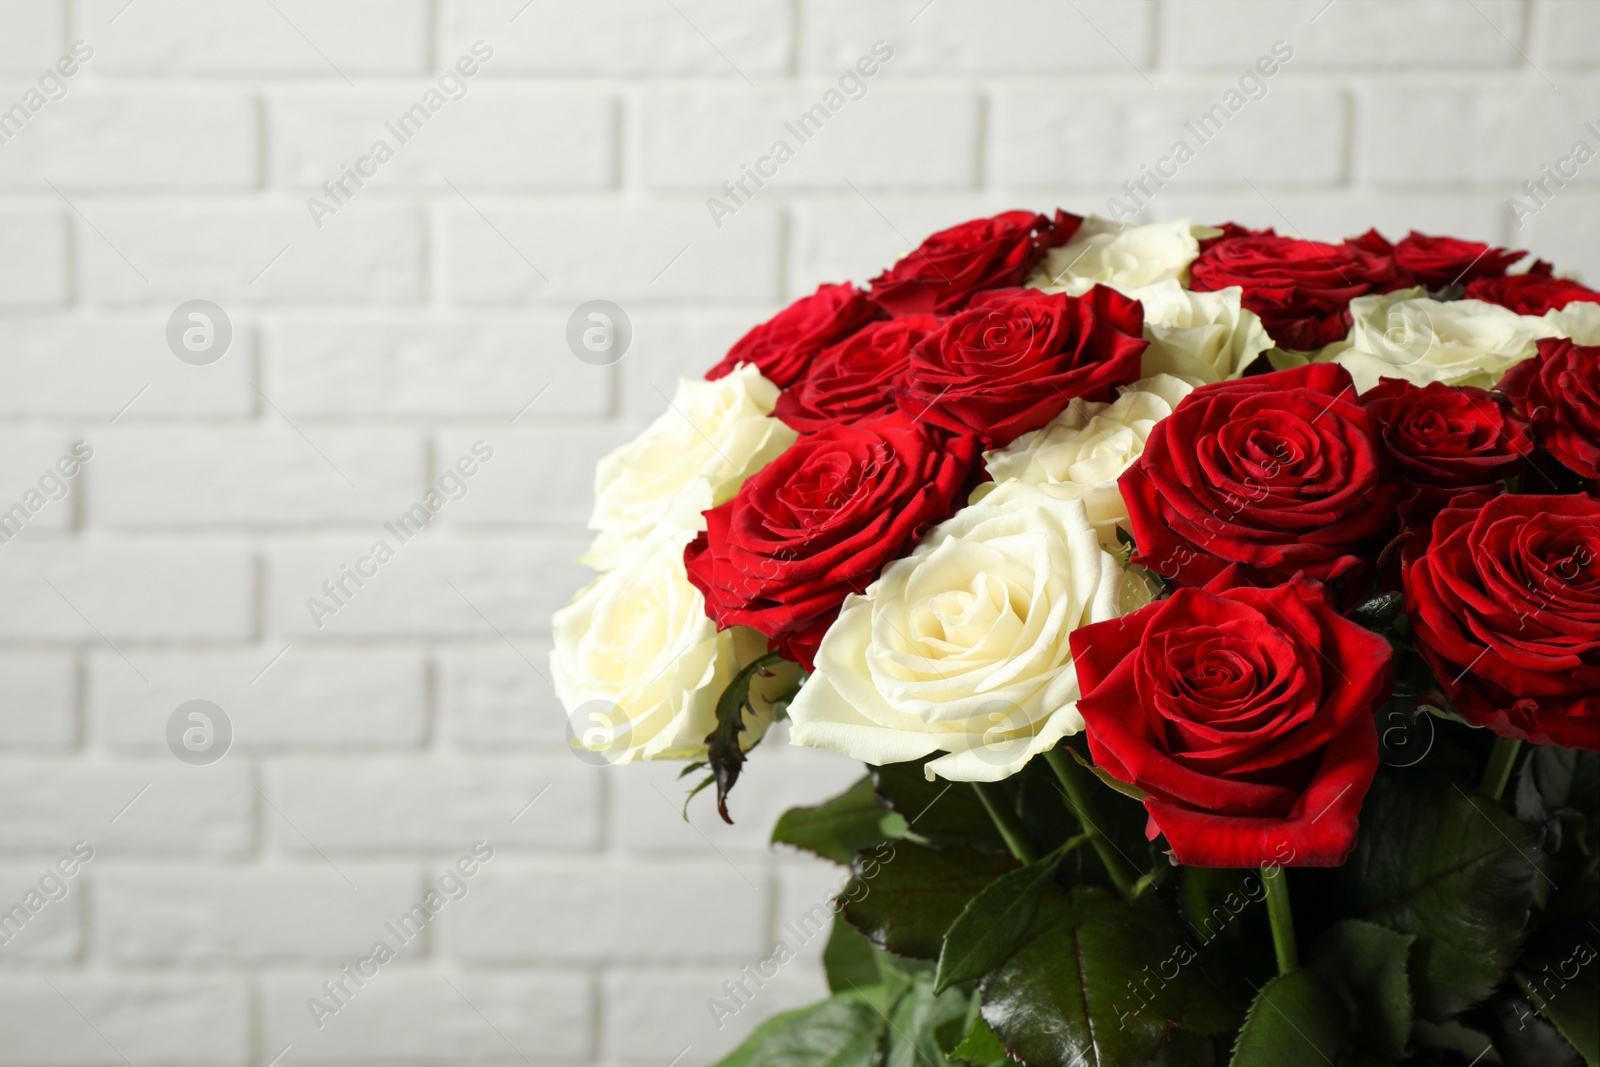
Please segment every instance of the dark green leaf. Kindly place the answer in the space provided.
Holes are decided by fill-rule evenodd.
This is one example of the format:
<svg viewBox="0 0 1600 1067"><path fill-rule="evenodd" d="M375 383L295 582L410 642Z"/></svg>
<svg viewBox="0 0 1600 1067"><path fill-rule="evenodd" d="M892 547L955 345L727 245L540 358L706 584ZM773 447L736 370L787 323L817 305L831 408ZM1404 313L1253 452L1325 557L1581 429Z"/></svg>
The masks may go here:
<svg viewBox="0 0 1600 1067"><path fill-rule="evenodd" d="M1337 877L1351 915L1417 936L1412 977L1417 1010L1428 1019L1445 1019L1484 999L1503 979L1520 946L1534 896L1541 833L1516 821L1490 800L1469 796L1448 777L1418 769L1380 773L1364 803L1357 845Z"/></svg>
<svg viewBox="0 0 1600 1067"><path fill-rule="evenodd" d="M1018 866L1009 855L982 853L963 848L938 850L906 841L897 841L857 854L852 864L853 876L840 891L844 917L875 944L897 954L930 960L938 958L943 936L970 899L1000 875Z"/></svg>
<svg viewBox="0 0 1600 1067"><path fill-rule="evenodd" d="M994 1029L1011 1055L1029 1065L1081 1064L1087 1067L1146 1064L1167 1041L1175 1021L1182 1018L1183 1000L1181 984L1162 975L1180 977L1187 947L1179 930L1158 902L1145 898L1129 904L1098 888L1081 888L1043 898L1033 931L1004 964L980 982L983 1019Z"/></svg>
<svg viewBox="0 0 1600 1067"><path fill-rule="evenodd" d="M880 970L878 958L880 951L840 916L836 916L823 955L824 970L830 991L836 993L861 992L883 984L884 977ZM887 1000L879 1005L887 1010Z"/></svg>
<svg viewBox="0 0 1600 1067"><path fill-rule="evenodd" d="M1178 896L1182 916L1199 950L1199 989L1210 997L1196 996L1185 1016L1184 1026L1209 1034L1217 1034L1237 1029L1259 986L1277 973L1265 903L1265 888L1258 870L1215 869L1184 866L1179 871Z"/></svg>
<svg viewBox="0 0 1600 1067"><path fill-rule="evenodd" d="M1405 601L1404 594L1400 592L1390 592L1377 595L1360 604L1350 612L1349 618L1363 627L1374 630L1381 630L1390 624L1404 609Z"/></svg>
<svg viewBox="0 0 1600 1067"><path fill-rule="evenodd" d="M935 989L942 992L952 984L977 979L1002 964L1020 942L1032 923L1045 890L1054 883L1055 872L1062 859L1061 854L1053 854L1039 862L1006 874L992 882L968 903L945 935L939 957Z"/></svg>
<svg viewBox="0 0 1600 1067"><path fill-rule="evenodd" d="M1236 1044L1230 1067L1284 1067L1290 1065L1333 1064L1341 1047L1348 1017L1337 995L1323 980L1310 971L1300 970L1274 979L1264 987L1250 1008Z"/></svg>
<svg viewBox="0 0 1600 1067"><path fill-rule="evenodd" d="M860 998L852 995L838 995L786 1020L785 1025L765 1034L750 1055L742 1061L724 1060L720 1067L874 1067L879 1063L887 1024L882 1015Z"/></svg>
<svg viewBox="0 0 1600 1067"><path fill-rule="evenodd" d="M1481 1010L1473 1012L1474 1017L1485 1018L1493 1030L1495 1047L1507 1067L1584 1067L1585 1059L1556 1028L1540 1016L1533 1004L1515 992L1513 987L1499 991Z"/></svg>
<svg viewBox="0 0 1600 1067"><path fill-rule="evenodd" d="M871 774L877 794L895 811L904 817L910 833L935 844L960 844L987 851L1005 851L1005 844L973 790L965 785L939 779L929 782L923 771L924 761L913 761L873 768Z"/></svg>
<svg viewBox="0 0 1600 1067"><path fill-rule="evenodd" d="M1310 957L1309 967L1344 995L1347 1005L1354 1008L1356 1043L1358 1049L1395 1059L1403 1058L1413 1023L1413 1006L1407 969L1408 954L1415 937L1360 920L1345 920L1328 929L1319 939Z"/></svg>
<svg viewBox="0 0 1600 1067"><path fill-rule="evenodd" d="M935 995L931 976L923 973L917 975L911 988L899 1000L891 1014L888 1051L884 1067L946 1067L947 1059L937 1035L946 1024L964 1019L970 997L963 991L950 990Z"/></svg>
<svg viewBox="0 0 1600 1067"><path fill-rule="evenodd" d="M819 1010L827 1001L782 1012L766 1019L735 1049L712 1067L747 1067L754 1055L772 1036L798 1020Z"/></svg>
<svg viewBox="0 0 1600 1067"><path fill-rule="evenodd" d="M791 808L780 817L772 833L772 843L787 844L848 866L855 853L903 833L904 819L888 809L875 793L870 777L864 777L847 791L819 805Z"/></svg>
<svg viewBox="0 0 1600 1067"><path fill-rule="evenodd" d="M979 1014L972 1021L961 1041L949 1054L949 1058L961 1061L975 1067L1000 1067L1011 1062L1007 1056L999 1038ZM975 997L973 1004L979 1003Z"/></svg>
<svg viewBox="0 0 1600 1067"><path fill-rule="evenodd" d="M1582 839L1592 837L1595 830L1600 829L1600 754L1551 746L1526 746L1531 749L1519 772L1514 796L1516 816L1524 822L1544 826L1547 832L1546 851L1560 853L1568 826Z"/></svg>
<svg viewBox="0 0 1600 1067"><path fill-rule="evenodd" d="M727 807L727 797L737 780L746 758L740 738L747 728L744 717L746 711L753 711L749 704L749 690L754 677L769 666L784 661L777 653L769 653L758 658L736 674L719 698L716 709L717 726L707 736L707 762L712 770L717 789L717 810L724 822L732 824Z"/></svg>

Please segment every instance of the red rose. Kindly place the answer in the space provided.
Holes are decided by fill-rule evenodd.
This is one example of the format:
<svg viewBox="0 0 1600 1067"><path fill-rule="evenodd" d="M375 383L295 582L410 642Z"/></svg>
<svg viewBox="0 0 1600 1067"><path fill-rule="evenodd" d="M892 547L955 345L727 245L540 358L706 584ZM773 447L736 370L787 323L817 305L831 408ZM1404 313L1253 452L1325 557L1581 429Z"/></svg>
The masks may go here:
<svg viewBox="0 0 1600 1067"><path fill-rule="evenodd" d="M895 407L892 390L904 380L908 371L911 347L938 328L941 320L931 315L913 315L870 323L852 335L818 355L806 377L779 396L773 413L799 432L810 432L838 422L851 422Z"/></svg>
<svg viewBox="0 0 1600 1067"><path fill-rule="evenodd" d="M1476 509L1450 508L1435 518L1431 546L1403 570L1404 586L1415 647L1428 661L1459 714L1502 735L1571 748L1600 750L1600 502L1588 496L1502 495Z"/></svg>
<svg viewBox="0 0 1600 1067"><path fill-rule="evenodd" d="M1540 316L1576 301L1600 302L1600 293L1574 280L1553 277L1548 273L1531 271L1525 274L1477 280L1466 286L1464 297L1503 306L1523 315Z"/></svg>
<svg viewBox="0 0 1600 1067"><path fill-rule="evenodd" d="M804 436L745 483L733 500L706 512L707 528L685 550L688 578L705 596L708 615L721 627L746 625L768 636L782 653L810 669L817 646L848 593L863 593L883 565L908 552L927 527L949 516L981 451L975 438L949 435L896 411L851 424L839 424Z"/></svg>
<svg viewBox="0 0 1600 1067"><path fill-rule="evenodd" d="M1351 242L1369 251L1390 256L1396 264L1414 283L1435 291L1454 285L1464 285L1476 279L1502 276L1509 267L1525 256L1526 252L1508 250L1483 243L1447 237L1426 235L1413 230L1397 244L1391 244L1374 229Z"/></svg>
<svg viewBox="0 0 1600 1067"><path fill-rule="evenodd" d="M1274 342L1286 350L1313 350L1346 337L1350 328L1349 302L1356 297L1400 288L1405 280L1391 258L1350 242L1336 245L1277 236L1272 230L1240 233L1236 228L1227 236L1208 242L1191 268L1191 285L1195 291L1212 291L1241 285L1244 307L1256 313Z"/></svg>
<svg viewBox="0 0 1600 1067"><path fill-rule="evenodd" d="M1520 474L1533 447L1525 422L1507 403L1484 390L1434 382L1421 387L1405 381L1387 378L1361 396L1361 404L1379 420L1383 441L1404 480L1417 485L1442 489L1456 489L1486 486Z"/></svg>
<svg viewBox="0 0 1600 1067"><path fill-rule="evenodd" d="M1109 288L1099 285L1079 299L1025 288L987 292L913 349L908 380L895 392L900 409L953 431L977 434L991 447L1005 444L1021 434L1045 425L1074 398L1096 401L1110 399L1115 386L1138 379L1144 349L1142 305Z"/></svg>
<svg viewBox="0 0 1600 1067"><path fill-rule="evenodd" d="M848 336L876 315L876 310L863 292L846 283L836 285L822 284L813 295L800 298L767 321L747 332L706 375L706 380L715 380L729 374L741 363L754 363L763 375L784 390L805 376L813 360L824 349Z"/></svg>
<svg viewBox="0 0 1600 1067"><path fill-rule="evenodd" d="M1068 242L1081 224L1081 217L1057 210L1053 219L1027 211L1008 211L995 216L970 221L931 235L920 246L870 282L872 299L894 315L947 312L960 308L972 294L981 290L1018 286L1049 249Z"/></svg>
<svg viewBox="0 0 1600 1067"><path fill-rule="evenodd" d="M1497 386L1531 422L1533 434L1543 448L1561 464L1600 488L1600 346L1580 346L1567 339L1540 340L1538 357L1514 365Z"/></svg>
<svg viewBox="0 0 1600 1067"><path fill-rule="evenodd" d="M1078 703L1096 765L1146 792L1151 835L1164 834L1178 863L1208 867L1338 866L1354 846L1358 813L1379 761L1374 711L1388 696L1393 669L1387 640L1338 615L1322 587L1302 575L1272 589L1238 586L1231 571L1204 589L1184 589L1124 617L1080 628L1069 635L1082 695Z"/></svg>
<svg viewBox="0 0 1600 1067"><path fill-rule="evenodd" d="M1393 530L1397 489L1382 473L1384 458L1377 420L1359 404L1349 373L1336 364L1319 363L1280 372L1201 386L1184 399L1170 416L1156 424L1139 459L1120 478L1119 485L1130 514L1137 550L1134 560L1183 585L1204 585L1231 563L1241 563L1280 581L1302 570L1323 581L1364 574Z"/></svg>

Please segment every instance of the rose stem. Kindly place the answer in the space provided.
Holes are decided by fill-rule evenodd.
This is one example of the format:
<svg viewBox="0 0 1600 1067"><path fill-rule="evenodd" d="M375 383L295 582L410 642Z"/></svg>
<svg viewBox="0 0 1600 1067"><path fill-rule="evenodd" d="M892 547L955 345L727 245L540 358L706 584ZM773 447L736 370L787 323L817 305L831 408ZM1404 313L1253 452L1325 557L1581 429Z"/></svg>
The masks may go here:
<svg viewBox="0 0 1600 1067"><path fill-rule="evenodd" d="M996 783L972 782L973 787L979 798L1014 857L1027 866L1037 862L1038 855L1027 838L1024 830L1011 810L1010 803L1003 790Z"/></svg>
<svg viewBox="0 0 1600 1067"><path fill-rule="evenodd" d="M1298 968L1298 959L1286 872L1284 868L1275 866L1265 866L1260 869L1266 892L1266 900L1279 973L1285 976Z"/></svg>
<svg viewBox="0 0 1600 1067"><path fill-rule="evenodd" d="M1067 801L1084 830L1092 834L1096 851L1121 896L1126 900L1133 900L1137 875L1132 866L1100 828L1105 823L1095 806L1094 797L1087 780L1088 772L1071 756L1058 748L1045 751L1044 757L1065 788Z"/></svg>
<svg viewBox="0 0 1600 1067"><path fill-rule="evenodd" d="M1500 800L1507 784L1522 743L1521 739L1497 737L1490 755L1489 761L1477 791L1480 796L1496 801Z"/></svg>

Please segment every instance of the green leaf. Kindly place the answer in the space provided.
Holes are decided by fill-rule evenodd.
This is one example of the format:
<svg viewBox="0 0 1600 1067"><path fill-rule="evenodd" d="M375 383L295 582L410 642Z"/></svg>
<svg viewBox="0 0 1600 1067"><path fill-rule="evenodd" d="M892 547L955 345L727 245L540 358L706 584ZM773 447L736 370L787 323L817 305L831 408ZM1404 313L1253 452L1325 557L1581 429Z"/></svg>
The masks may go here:
<svg viewBox="0 0 1600 1067"><path fill-rule="evenodd" d="M1001 1067L1011 1062L1007 1056L999 1038L983 1019L980 1014L972 1015L969 1026L961 1040L949 1054L949 1058L961 1061L974 1067ZM979 1000L975 997L971 1003L977 1008Z"/></svg>
<svg viewBox="0 0 1600 1067"><path fill-rule="evenodd" d="M870 777L864 777L847 791L819 805L791 808L780 817L773 831L771 842L791 845L847 866L856 853L903 833L904 819L886 807L875 792Z"/></svg>
<svg viewBox="0 0 1600 1067"><path fill-rule="evenodd" d="M836 993L856 993L886 1015L893 1005L910 986L913 978L901 961L875 946L838 914L823 954L823 963L830 991Z"/></svg>
<svg viewBox="0 0 1600 1067"><path fill-rule="evenodd" d="M1249 1010L1235 1046L1231 1067L1283 1067L1288 1064L1305 1065L1336 1062L1347 1023L1345 1010L1337 995L1321 978L1309 971L1301 970L1274 979L1263 988Z"/></svg>
<svg viewBox="0 0 1600 1067"><path fill-rule="evenodd" d="M776 653L767 653L740 670L719 697L716 708L717 725L705 738L707 746L707 762L711 768L717 789L717 811L725 823L733 824L727 808L727 797L737 780L746 758L740 738L747 728L744 719L745 711L755 712L749 702L749 691L756 674L773 664L785 661Z"/></svg>
<svg viewBox="0 0 1600 1067"><path fill-rule="evenodd" d="M983 853L963 848L938 850L906 841L896 841L858 854L852 863L853 876L840 891L844 917L876 945L896 954L930 960L938 958L944 934L971 899L999 875L1017 867L1010 855Z"/></svg>
<svg viewBox="0 0 1600 1067"><path fill-rule="evenodd" d="M1181 1019L1184 1002L1182 984L1162 978L1165 973L1181 974L1180 958L1187 947L1177 926L1159 904L1147 897L1129 904L1099 888L1079 888L1042 899L1033 931L1007 961L981 981L982 1017L994 1030L1010 1054L1028 1065L1067 1064L1101 1067L1148 1063L1168 1040L1175 1021Z"/></svg>
<svg viewBox="0 0 1600 1067"><path fill-rule="evenodd" d="M1265 889L1259 872L1251 869L1218 869L1184 866L1179 870L1178 895L1181 915L1198 946L1198 978L1183 1022L1186 1027L1208 1034L1220 1034L1237 1029L1258 988L1277 973L1265 900Z"/></svg>
<svg viewBox="0 0 1600 1067"><path fill-rule="evenodd" d="M1066 745L1066 750L1075 761L1090 771L1105 784L1112 789L1134 800L1142 802L1148 798L1148 794L1134 785L1115 778L1081 754L1071 745Z"/></svg>
<svg viewBox="0 0 1600 1067"><path fill-rule="evenodd" d="M1402 1060L1413 1023L1413 1005L1407 969L1408 956L1415 937L1359 920L1345 920L1328 929L1319 939L1310 956L1309 967L1342 993L1354 1008L1356 1043L1359 1050Z"/></svg>
<svg viewBox="0 0 1600 1067"><path fill-rule="evenodd" d="M934 994L932 977L924 972L917 975L910 990L901 997L891 1013L888 1052L884 1062L886 1067L946 1067L948 1062L938 1037L939 1032L948 1022L961 1020L966 1014L969 998L965 991L947 990L941 994Z"/></svg>
<svg viewBox="0 0 1600 1067"><path fill-rule="evenodd" d="M1039 862L1008 873L993 881L968 903L945 935L939 957L934 989L941 993L952 984L977 979L1002 964L1020 942L1032 923L1045 890L1054 883L1055 873L1063 857L1059 852Z"/></svg>
<svg viewBox="0 0 1600 1067"><path fill-rule="evenodd" d="M1432 772L1413 769L1379 774L1364 803L1357 845L1337 877L1350 915L1417 936L1412 979L1418 1012L1430 1019L1443 1020L1486 998L1505 976L1521 944L1534 896L1541 832L1517 822L1492 801L1468 795L1451 779Z"/></svg>
<svg viewBox="0 0 1600 1067"><path fill-rule="evenodd" d="M717 1067L875 1067L879 1062L888 1022L872 1007L855 995L837 995L829 1000L782 1018L784 1024L769 1031L765 1025ZM740 1059L736 1059L745 1048L754 1045L753 1050Z"/></svg>
<svg viewBox="0 0 1600 1067"><path fill-rule="evenodd" d="M896 812L904 817L909 832L926 841L936 844L964 845L986 851L1005 851L1005 844L973 790L965 785L939 779L929 782L923 772L924 760L873 767L871 774L877 794Z"/></svg>
<svg viewBox="0 0 1600 1067"><path fill-rule="evenodd" d="M1600 983L1595 982L1591 966L1588 981L1563 982L1558 975L1552 979L1549 973L1535 976L1516 974L1516 983L1543 1017L1549 1021L1583 1058L1587 1067L1600 1067ZM1587 960L1592 964L1595 956L1590 948Z"/></svg>
<svg viewBox="0 0 1600 1067"><path fill-rule="evenodd" d="M753 1056L773 1035L785 1029L792 1023L816 1011L828 1002L824 1001L779 1013L766 1019L735 1049L712 1067L747 1067Z"/></svg>

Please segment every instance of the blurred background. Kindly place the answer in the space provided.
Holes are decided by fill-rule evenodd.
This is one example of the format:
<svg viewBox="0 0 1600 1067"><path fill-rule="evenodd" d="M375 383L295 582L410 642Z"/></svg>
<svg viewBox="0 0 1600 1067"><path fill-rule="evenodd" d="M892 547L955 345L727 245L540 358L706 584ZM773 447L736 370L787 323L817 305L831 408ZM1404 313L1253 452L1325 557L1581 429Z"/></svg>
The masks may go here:
<svg viewBox="0 0 1600 1067"><path fill-rule="evenodd" d="M664 410L677 376L702 374L744 330L824 280L867 279L938 227L1012 207L1250 223L1318 238L1415 229L1514 245L1600 278L1600 2L1569 0L0 0L0 1065L696 1065L712 1062L764 1016L823 994L817 952L790 932L841 880L836 869L765 845L778 813L842 789L860 767L772 739L754 754L723 827L703 794L683 821L677 766L593 767L572 756L547 678L549 617L579 586L594 461ZM596 359L567 340L591 300L614 303L632 336L616 358ZM729 1019L711 1007L782 939L801 952ZM419 501L436 514L419 530L395 525ZM471 455L472 477L440 479Z"/></svg>

